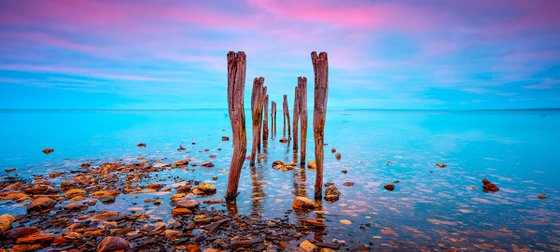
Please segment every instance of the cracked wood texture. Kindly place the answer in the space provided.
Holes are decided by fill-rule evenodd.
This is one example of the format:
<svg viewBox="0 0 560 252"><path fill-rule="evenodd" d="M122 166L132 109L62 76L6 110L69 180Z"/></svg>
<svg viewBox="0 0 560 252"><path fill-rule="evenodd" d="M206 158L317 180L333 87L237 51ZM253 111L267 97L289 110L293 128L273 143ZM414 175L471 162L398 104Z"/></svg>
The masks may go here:
<svg viewBox="0 0 560 252"><path fill-rule="evenodd" d="M254 167L257 153L257 149L261 149L259 148L261 134L260 134L262 119L262 111L264 99L264 93L266 92L266 88L263 86L264 82L264 77L254 78L251 100L252 120L252 133L253 137L251 153L250 160L250 165Z"/></svg>
<svg viewBox="0 0 560 252"><path fill-rule="evenodd" d="M328 61L326 52L322 52L318 55L314 50L311 55L314 72L314 103L313 126L315 145L316 176L314 197L321 200L322 194L323 171L324 157L324 129L326 118L326 111L328 96Z"/></svg>
<svg viewBox="0 0 560 252"><path fill-rule="evenodd" d="M262 139L263 147L266 153L266 151L269 133L268 118L268 111L269 113L268 105L269 97L267 94L264 100L264 105L263 124Z"/></svg>
<svg viewBox="0 0 560 252"><path fill-rule="evenodd" d="M308 124L307 100L307 77L298 77L299 102L299 106L298 111L299 111L300 127L301 127L300 132L300 164L305 164L306 158L306 143Z"/></svg>
<svg viewBox="0 0 560 252"><path fill-rule="evenodd" d="M263 85L262 90L262 91L260 94L260 101L259 105L261 106L259 113L260 119L258 131L258 145L257 145L259 155L261 152L261 147L263 140L262 142L263 126L264 121L263 117L266 117L266 114L263 113L264 108L264 104L267 92L267 87ZM264 78L263 81L264 83Z"/></svg>
<svg viewBox="0 0 560 252"><path fill-rule="evenodd" d="M294 95L293 116L292 118L293 122L292 131L293 129L293 151L297 153L298 147L298 132L299 124L298 126L299 118L299 89L296 85Z"/></svg>
<svg viewBox="0 0 560 252"><path fill-rule="evenodd" d="M230 121L232 126L233 142L233 153L229 172L227 192L225 197L227 202L234 202L238 194L238 186L243 163L244 163L247 150L247 142L244 105L244 94L246 71L246 57L245 53L241 51L236 53L231 51L227 54L228 70L228 109Z"/></svg>
<svg viewBox="0 0 560 252"><path fill-rule="evenodd" d="M290 130L291 132L290 120L289 109L288 104L287 95L283 95L283 105L284 123L283 136L285 139L286 135L286 126L287 124L288 140L292 139L291 138L291 135Z"/></svg>

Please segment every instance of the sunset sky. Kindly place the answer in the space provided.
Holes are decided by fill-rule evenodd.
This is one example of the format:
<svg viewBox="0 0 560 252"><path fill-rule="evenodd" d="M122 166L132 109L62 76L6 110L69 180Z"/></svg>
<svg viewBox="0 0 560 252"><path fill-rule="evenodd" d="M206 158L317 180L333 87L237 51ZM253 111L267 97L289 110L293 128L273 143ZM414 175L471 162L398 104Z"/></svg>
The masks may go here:
<svg viewBox="0 0 560 252"><path fill-rule="evenodd" d="M27 1L0 0L0 108L39 108L168 109L227 108L226 53L231 50L247 52L246 108L248 108L253 77L263 76L272 100L281 101L281 94L288 94L291 102L298 76L306 76L312 88L313 78L310 52L314 50L329 52L329 109L361 108L390 109L459 109L560 107L560 0L511 1L477 0L437 1L302 1L298 0L278 1L257 0L237 1L83 1L79 0ZM309 88L310 105L313 89Z"/></svg>

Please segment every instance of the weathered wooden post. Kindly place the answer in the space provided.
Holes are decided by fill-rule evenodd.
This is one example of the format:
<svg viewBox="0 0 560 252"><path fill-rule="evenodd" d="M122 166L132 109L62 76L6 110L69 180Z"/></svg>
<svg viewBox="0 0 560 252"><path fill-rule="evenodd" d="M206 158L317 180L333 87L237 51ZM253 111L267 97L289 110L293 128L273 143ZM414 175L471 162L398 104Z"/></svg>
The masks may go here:
<svg viewBox="0 0 560 252"><path fill-rule="evenodd" d="M260 109L259 114L260 118L259 119L258 138L258 145L257 145L259 155L261 152L261 145L263 141L262 142L263 122L263 117L267 117L265 116L263 116L264 104L267 92L267 87L263 85L261 94L259 95L261 96L259 100L260 102L259 106L261 106Z"/></svg>
<svg viewBox="0 0 560 252"><path fill-rule="evenodd" d="M265 150L266 152L268 137L269 133L268 122L268 103L269 97L267 94L264 100L264 105L263 124L262 139L263 147Z"/></svg>
<svg viewBox="0 0 560 252"><path fill-rule="evenodd" d="M283 137L286 138L286 124L287 126L288 138L288 142L291 138L291 135L290 130L291 132L290 120L288 103L287 99L287 95L283 95L283 106L284 120L284 124Z"/></svg>
<svg viewBox="0 0 560 252"><path fill-rule="evenodd" d="M300 137L301 141L300 148L300 164L305 164L306 158L306 142L308 123L307 100L307 81L306 77L298 77L299 97L299 108L298 108L300 120Z"/></svg>
<svg viewBox="0 0 560 252"><path fill-rule="evenodd" d="M314 90L314 106L313 123L315 146L315 159L317 167L316 172L315 193L314 195L315 199L321 199L322 195L323 170L324 152L324 129L326 118L326 111L328 96L328 61L326 52L322 52L318 55L314 50L311 54L312 62L314 70L315 83Z"/></svg>
<svg viewBox="0 0 560 252"><path fill-rule="evenodd" d="M275 101L273 101L272 104L272 115L271 113L272 119L271 117L272 123L272 131L271 138L275 136L276 136L277 132L276 134L277 121L276 116L277 106Z"/></svg>
<svg viewBox="0 0 560 252"><path fill-rule="evenodd" d="M263 86L264 81L264 77L254 78L251 100L252 120L252 131L253 137L251 153L250 160L250 165L253 166L255 165L255 159L257 154L257 150L260 142L260 136L261 138L260 132L262 120L263 96L265 89Z"/></svg>
<svg viewBox="0 0 560 252"><path fill-rule="evenodd" d="M236 53L232 51L227 53L228 69L228 109L230 120L232 126L233 142L233 153L229 172L227 192L225 197L227 202L234 202L238 193L238 185L243 164L245 159L247 148L247 142L245 121L244 100L244 93L246 70L246 56L244 52L240 51Z"/></svg>
<svg viewBox="0 0 560 252"><path fill-rule="evenodd" d="M296 152L298 151L298 131L299 127L298 123L299 121L299 89L297 85L295 88L294 96L293 115L292 119L293 123L292 129L293 131L293 151ZM296 157L297 159L297 154Z"/></svg>

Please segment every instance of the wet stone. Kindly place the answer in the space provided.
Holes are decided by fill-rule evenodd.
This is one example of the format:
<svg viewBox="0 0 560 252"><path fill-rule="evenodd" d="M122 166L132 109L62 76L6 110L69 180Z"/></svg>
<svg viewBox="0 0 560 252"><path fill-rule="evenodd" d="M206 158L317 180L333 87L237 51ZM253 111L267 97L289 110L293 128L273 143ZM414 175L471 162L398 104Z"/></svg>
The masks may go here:
<svg viewBox="0 0 560 252"><path fill-rule="evenodd" d="M54 240L54 235L49 233L36 233L17 239L16 243L19 244L30 244L45 243L49 243Z"/></svg>
<svg viewBox="0 0 560 252"><path fill-rule="evenodd" d="M107 252L121 250L127 250L131 248L132 247L130 243L126 240L124 238L113 236L110 236L103 238L103 240L98 244L96 252Z"/></svg>
<svg viewBox="0 0 560 252"><path fill-rule="evenodd" d="M396 187L392 184L388 184L384 185L384 188L389 191L393 191L395 188Z"/></svg>
<svg viewBox="0 0 560 252"><path fill-rule="evenodd" d="M46 148L42 150L43 153L47 155L53 153L54 151L54 149L50 148Z"/></svg>
<svg viewBox="0 0 560 252"><path fill-rule="evenodd" d="M4 214L0 216L0 231L5 232L11 228L15 220L15 217L9 214Z"/></svg>
<svg viewBox="0 0 560 252"><path fill-rule="evenodd" d="M495 192L499 191L499 189L496 185L491 183L489 180L485 179L482 180L483 186L483 191L486 192Z"/></svg>
<svg viewBox="0 0 560 252"><path fill-rule="evenodd" d="M46 197L41 197L32 201L27 207L27 211L28 213L33 212L47 212L54 208L55 203L56 203L53 199Z"/></svg>

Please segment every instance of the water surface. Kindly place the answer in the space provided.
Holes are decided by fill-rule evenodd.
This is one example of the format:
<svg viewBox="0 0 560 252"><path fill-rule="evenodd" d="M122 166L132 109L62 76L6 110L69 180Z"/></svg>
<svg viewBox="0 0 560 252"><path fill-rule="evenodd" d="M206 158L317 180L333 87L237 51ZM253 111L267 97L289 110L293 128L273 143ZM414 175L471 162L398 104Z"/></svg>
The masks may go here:
<svg viewBox="0 0 560 252"><path fill-rule="evenodd" d="M435 249L462 248L473 250L502 248L509 251L517 248L560 250L560 202L558 198L560 187L560 111L374 111L328 111L325 138L325 182L334 182L342 193L340 200L333 203L322 202L327 229L321 238L330 242L334 239L344 240L351 245L370 243L379 248L390 248L424 246ZM227 110L0 110L0 173L3 177L13 175L4 172L5 168L15 167L17 176L25 177L65 170L75 170L85 161L95 163L110 160L134 160L140 156L150 159L160 159L163 164L189 157L199 161L212 161L216 166L212 168L197 168L195 172L176 170L164 171L162 175L170 175L216 184L219 193L211 198L224 196L232 151L231 142L221 142L221 136L232 136ZM260 214L263 218L285 216L295 195L313 196L315 171L304 168L284 172L271 168L272 162L278 160L289 162L293 161L292 147L278 142L283 133L280 116L276 138L270 140L267 150L268 157L253 168L246 163L242 173L238 203L239 212L243 214ZM126 211L131 206L126 195L121 195L113 205L98 204L97 208ZM1 201L0 213L25 214L24 206ZM502 189L496 193L484 193L481 189L485 177ZM150 214L166 219L170 218L170 206L165 204ZM293 221L317 217L316 213L305 214L287 213ZM313 159L313 137L310 125L308 136L308 161ZM396 181L396 191L384 191L383 185ZM55 148L55 153L46 156L41 151L45 147ZM338 161L330 151L332 147L343 155ZM159 183L174 183L160 175ZM548 199L537 199L538 194L548 194ZM188 149L184 152L176 151L180 144ZM135 147L140 142L147 143L147 148ZM434 163L446 163L446 168L438 168ZM343 186L346 181L355 182L353 187ZM342 219L352 221L350 225L340 224ZM219 176L217 181L212 181L211 176ZM251 115L247 112L248 127Z"/></svg>

